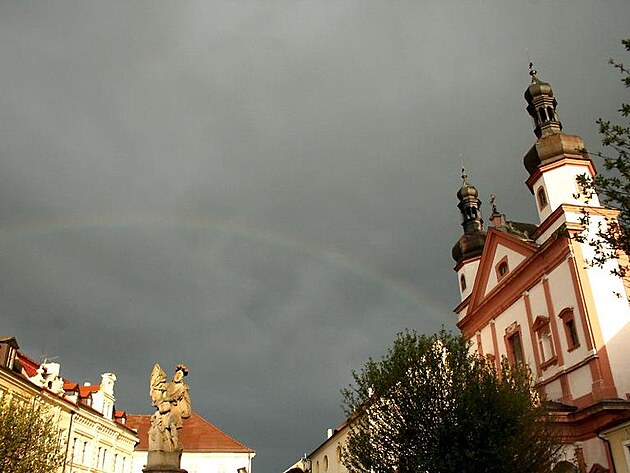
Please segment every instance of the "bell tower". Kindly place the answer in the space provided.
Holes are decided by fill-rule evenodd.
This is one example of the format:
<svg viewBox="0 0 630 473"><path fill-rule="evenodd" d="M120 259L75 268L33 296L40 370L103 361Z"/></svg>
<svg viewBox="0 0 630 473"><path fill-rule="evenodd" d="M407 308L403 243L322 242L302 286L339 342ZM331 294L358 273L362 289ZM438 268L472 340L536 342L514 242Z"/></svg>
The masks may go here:
<svg viewBox="0 0 630 473"><path fill-rule="evenodd" d="M481 201L478 196L478 192L476 188L468 183L468 177L464 169L462 169L462 187L457 191L458 205L462 219L462 225L464 232L452 249L452 256L456 263L455 269L458 274L460 291L462 300L470 294L485 242L486 234L483 228L483 221L481 213Z"/></svg>
<svg viewBox="0 0 630 473"><path fill-rule="evenodd" d="M536 71L530 62L531 83L524 94L527 105L527 110L533 121L534 133L538 140L524 157L524 165L530 175L526 183L535 198L541 225L559 208L563 206L596 207L600 205L597 195L593 195L586 201L577 178L582 175L593 178L596 172L581 136L565 134L556 109L558 104L550 84L539 79Z"/></svg>

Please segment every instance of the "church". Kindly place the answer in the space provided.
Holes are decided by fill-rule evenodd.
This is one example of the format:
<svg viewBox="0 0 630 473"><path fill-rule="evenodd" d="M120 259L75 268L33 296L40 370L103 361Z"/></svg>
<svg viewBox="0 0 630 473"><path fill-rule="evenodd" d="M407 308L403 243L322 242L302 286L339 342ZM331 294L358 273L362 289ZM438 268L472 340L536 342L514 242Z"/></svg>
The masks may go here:
<svg viewBox="0 0 630 473"><path fill-rule="evenodd" d="M508 221L493 202L487 228L483 224L479 193L463 173L463 184L457 194L462 220L463 233L452 249L461 301L455 309L458 319L457 326L478 352L498 365L505 356L511 362L523 362L530 366L537 387L550 403L552 414L560 426L564 442L563 457L553 470L560 472L629 472L630 465L630 290L614 271L622 261L609 260L604 267L592 266L593 248L576 236L595 231L597 226L616 216L615 211L602 206L596 194L585 199L577 176L594 177L596 170L581 137L565 133L556 111L557 103L550 85L537 77L537 72L531 69L531 83L525 91L527 111L533 120L535 143L525 154L523 162L528 174L526 184L540 220L535 224ZM585 211L589 216L590 223L584 226Z"/></svg>

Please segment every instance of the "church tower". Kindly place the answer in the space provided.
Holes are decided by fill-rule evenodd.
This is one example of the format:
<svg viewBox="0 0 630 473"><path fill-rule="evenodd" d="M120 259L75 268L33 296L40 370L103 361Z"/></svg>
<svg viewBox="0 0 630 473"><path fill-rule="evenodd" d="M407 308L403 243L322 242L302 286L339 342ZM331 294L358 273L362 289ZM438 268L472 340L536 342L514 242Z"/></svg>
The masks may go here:
<svg viewBox="0 0 630 473"><path fill-rule="evenodd" d="M536 70L532 69L530 64L531 83L524 94L527 105L527 110L533 121L537 141L524 157L524 165L529 174L526 184L536 199L536 205L541 225L563 205L581 208L587 206L596 208L600 206L597 195L593 194L587 201L578 182L578 176L585 175L589 178L594 178L595 170L581 137L564 133L556 109L557 103L550 85L538 79ZM551 231L557 230L559 221L556 217L547 223ZM565 206L565 211L570 209Z"/></svg>
<svg viewBox="0 0 630 473"><path fill-rule="evenodd" d="M457 193L458 205L462 219L462 225L464 232L452 249L452 255L457 264L455 269L458 273L459 286L462 299L470 294L486 238L486 233L483 229L483 222L481 212L481 202L476 188L468 183L468 177L464 169L462 169L462 186Z"/></svg>
<svg viewBox="0 0 630 473"><path fill-rule="evenodd" d="M565 458L557 471L613 471L614 466L609 447L600 437L603 431L630 420L630 308L623 280L610 271L618 267L618 261L610 261L606 268L593 267L589 263L593 255L593 247L575 237L616 216L615 211L602 207L596 194L584 199L578 176L595 177L595 169L581 137L565 133L557 111L557 102L550 84L541 81L530 65L531 82L524 93L528 112L532 119L536 142L523 158L528 176L526 184L533 196L539 219L535 225L510 221L493 206L489 229L483 230L477 189L469 185L464 174L464 184L457 194L464 232L452 250L462 302L454 309L458 316L458 327L478 352L498 366L502 358L530 365L537 387L555 407L554 416L563 428ZM592 228L584 228L582 221L584 212L589 212Z"/></svg>

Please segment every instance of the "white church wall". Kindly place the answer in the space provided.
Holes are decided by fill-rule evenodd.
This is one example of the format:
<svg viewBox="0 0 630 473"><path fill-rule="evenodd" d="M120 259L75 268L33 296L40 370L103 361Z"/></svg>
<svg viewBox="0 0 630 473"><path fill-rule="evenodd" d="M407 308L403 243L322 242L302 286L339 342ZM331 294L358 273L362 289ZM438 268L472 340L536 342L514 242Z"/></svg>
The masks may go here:
<svg viewBox="0 0 630 473"><path fill-rule="evenodd" d="M592 389L592 375L589 366L586 365L581 367L576 370L571 372L568 377L569 386L573 397L575 399L591 393Z"/></svg>
<svg viewBox="0 0 630 473"><path fill-rule="evenodd" d="M480 258L469 261L461 267L458 271L457 275L460 292L461 299L462 301L471 294L474 284L476 275L480 262ZM466 286L464 289L462 286L462 275L465 281Z"/></svg>
<svg viewBox="0 0 630 473"><path fill-rule="evenodd" d="M545 385L545 392L547 400L556 401L560 401L563 396L561 384L559 380L555 380Z"/></svg>
<svg viewBox="0 0 630 473"><path fill-rule="evenodd" d="M509 271L513 270L525 259L523 255L511 249L504 246L498 246L492 263L492 269L491 269L486 287L484 291L484 295L488 294L497 286L500 277L495 269L496 266L503 260L507 261L508 265Z"/></svg>

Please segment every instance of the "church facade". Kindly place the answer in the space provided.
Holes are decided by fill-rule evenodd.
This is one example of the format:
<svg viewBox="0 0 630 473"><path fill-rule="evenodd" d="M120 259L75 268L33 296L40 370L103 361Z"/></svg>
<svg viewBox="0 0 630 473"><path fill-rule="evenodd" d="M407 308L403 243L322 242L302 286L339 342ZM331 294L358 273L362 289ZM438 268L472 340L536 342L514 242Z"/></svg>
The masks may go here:
<svg viewBox="0 0 630 473"><path fill-rule="evenodd" d="M605 225L605 218L615 218L615 211L601 206L597 194L585 199L578 180L579 175L595 176L595 168L581 138L564 132L556 111L557 103L550 85L538 79L536 71L531 70L532 81L525 93L528 114L533 118L536 142L523 158L529 176L526 181L539 217L537 225L508 221L493 203L488 228L484 228L478 191L463 174L463 184L457 194L464 232L452 249L461 300L455 311L458 316L457 326L478 352L497 365L505 357L512 362L523 362L530 366L538 388L551 403L554 417L562 429L565 446L558 471L629 471L630 436L618 433L615 426L622 426L630 417L630 318L629 294L623 279L614 273L620 261L611 260L603 268L592 266L593 248L575 237L586 232L593 233L599 224ZM583 224L584 211L591 217L587 229ZM607 432L620 445L614 445L604 436Z"/></svg>

